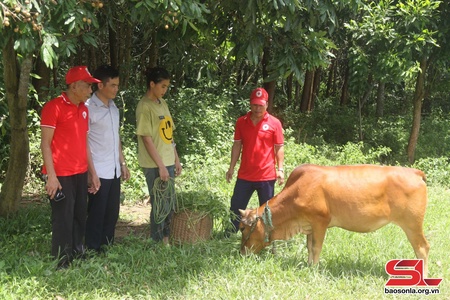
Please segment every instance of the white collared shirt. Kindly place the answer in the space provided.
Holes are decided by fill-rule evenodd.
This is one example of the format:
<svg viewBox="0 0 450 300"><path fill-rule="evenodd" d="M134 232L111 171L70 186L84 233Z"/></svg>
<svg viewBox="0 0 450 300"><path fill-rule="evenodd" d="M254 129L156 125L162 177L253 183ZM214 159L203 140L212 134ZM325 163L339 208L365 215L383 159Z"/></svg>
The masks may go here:
<svg viewBox="0 0 450 300"><path fill-rule="evenodd" d="M121 168L119 158L119 122L120 116L119 111L113 100L109 100L109 104L107 107L94 93L86 103L89 111L89 130L88 139L91 152L92 158L96 172L99 178L108 179L113 179L115 174L119 178L121 174Z"/></svg>

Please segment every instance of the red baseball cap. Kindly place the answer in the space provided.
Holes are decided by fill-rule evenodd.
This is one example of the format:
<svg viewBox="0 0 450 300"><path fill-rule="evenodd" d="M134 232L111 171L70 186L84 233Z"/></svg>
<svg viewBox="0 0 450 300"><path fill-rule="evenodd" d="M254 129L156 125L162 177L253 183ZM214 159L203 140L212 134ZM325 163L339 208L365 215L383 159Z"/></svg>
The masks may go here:
<svg viewBox="0 0 450 300"><path fill-rule="evenodd" d="M80 81L84 81L90 83L99 83L102 81L93 77L88 70L87 66L77 66L70 68L66 75L65 80L66 78L66 84L70 84L74 82Z"/></svg>
<svg viewBox="0 0 450 300"><path fill-rule="evenodd" d="M251 104L262 105L266 105L268 100L268 95L267 91L263 88L257 88L251 92L250 101Z"/></svg>

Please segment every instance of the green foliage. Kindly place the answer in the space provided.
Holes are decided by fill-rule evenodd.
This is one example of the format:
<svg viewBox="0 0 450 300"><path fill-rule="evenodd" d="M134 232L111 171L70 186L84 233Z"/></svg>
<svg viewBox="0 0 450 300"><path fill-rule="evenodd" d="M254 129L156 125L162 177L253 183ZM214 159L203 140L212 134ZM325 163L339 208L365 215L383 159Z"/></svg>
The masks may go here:
<svg viewBox="0 0 450 300"><path fill-rule="evenodd" d="M217 15L225 17L220 19L215 17L213 24L217 24L219 37L230 31L228 40L232 46L230 55L253 66L260 64L264 55L269 55L270 59L266 63L269 74L263 79L269 81L287 77L291 74L298 80L303 79L303 70L326 66L332 55L330 51L336 47L329 35L334 29L337 22L335 8L342 4L325 1L301 1L287 0L279 1L258 2L256 6L253 2L234 2L222 3L213 6L212 17Z"/></svg>
<svg viewBox="0 0 450 300"><path fill-rule="evenodd" d="M215 223L219 228L223 229L229 227L230 221L229 202L231 198L231 185L226 182L225 178L225 174L228 169L229 161L223 156L218 156L216 152L212 152L201 155L197 154L193 155L186 155L185 160L184 169L181 176L176 178L177 203L178 201L177 209L181 211L186 209L196 211L208 213L212 216Z"/></svg>
<svg viewBox="0 0 450 300"><path fill-rule="evenodd" d="M286 131L285 154L285 161L286 169L290 171L297 166L301 164L310 163L322 165L367 164L380 164L383 158L389 154L391 150L388 147L382 146L375 148L371 148L361 142L357 143L353 143L349 142L344 145L333 146L324 144L315 146L304 143L296 143L295 138L291 136L292 131L288 130Z"/></svg>
<svg viewBox="0 0 450 300"><path fill-rule="evenodd" d="M447 187L450 186L450 162L448 157L431 157L427 158L423 158L416 160L412 167L422 170L426 174L427 180L427 184L430 186L443 186Z"/></svg>
<svg viewBox="0 0 450 300"><path fill-rule="evenodd" d="M8 121L9 115L6 100L4 96L3 86L0 84L0 146L0 155L1 159L0 160L0 179L3 179L5 175L8 161L10 148L9 145L10 133L9 135L10 126ZM1 74L0 78L2 78Z"/></svg>
<svg viewBox="0 0 450 300"><path fill-rule="evenodd" d="M0 46L3 46L10 38L14 40L14 47L18 54L23 55L39 53L43 61L52 69L60 56L67 57L74 53L75 45L79 36L87 45L96 45L95 33L92 30L99 27L97 20L96 13L103 5L99 6L100 1L77 1L73 0L61 1L51 0L53 1L21 1L14 0L1 2L0 19L1 23L0 30L3 38L0 42Z"/></svg>
<svg viewBox="0 0 450 300"><path fill-rule="evenodd" d="M285 123L294 130L293 134L299 142L306 142L314 145L323 143L338 144L344 144L349 141L354 142L358 141L358 121L357 116L351 107L343 107L334 103L329 99L318 101L316 108L312 113L304 114L299 115L298 111L294 108L288 108L281 116Z"/></svg>
<svg viewBox="0 0 450 300"><path fill-rule="evenodd" d="M421 134L418 140L418 146L416 151L416 155L418 158L433 157L450 157L450 141L449 112L445 113L439 110L434 110L431 114L423 116L421 126Z"/></svg>
<svg viewBox="0 0 450 300"><path fill-rule="evenodd" d="M393 116L389 116L375 121L372 119L368 122L373 122L376 126L364 126L364 136L367 146L377 147L378 146L385 146L391 149L390 153L386 153L386 154L381 162L386 163L394 163L397 161L401 161L406 162L405 155L408 142L410 126L412 121L408 118Z"/></svg>
<svg viewBox="0 0 450 300"><path fill-rule="evenodd" d="M218 156L222 156L229 151L229 141L232 141L234 128L235 116L231 115L232 107L231 99L233 99L232 94L226 89L219 92L217 90L212 91L207 88L193 89L195 88L184 88L179 90L177 94L168 100L176 126L175 133L175 138L178 153L183 160L186 155L196 154L203 155L209 153L213 153Z"/></svg>
<svg viewBox="0 0 450 300"><path fill-rule="evenodd" d="M121 135L123 154L126 162L131 174L130 179L122 183L122 190L121 201L127 203L135 203L144 202L149 196L145 177L138 163L137 154L137 139L135 133L135 126L130 124L125 124L122 128Z"/></svg>

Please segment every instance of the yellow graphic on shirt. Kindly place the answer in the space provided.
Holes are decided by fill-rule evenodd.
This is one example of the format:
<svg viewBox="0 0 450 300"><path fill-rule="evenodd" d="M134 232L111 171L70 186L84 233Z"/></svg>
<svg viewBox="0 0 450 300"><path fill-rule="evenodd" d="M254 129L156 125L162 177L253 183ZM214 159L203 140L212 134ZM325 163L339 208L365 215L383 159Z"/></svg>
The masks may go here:
<svg viewBox="0 0 450 300"><path fill-rule="evenodd" d="M159 129L159 133L162 140L167 144L171 144L173 139L173 125L172 118L169 116L163 116L165 117L160 120Z"/></svg>

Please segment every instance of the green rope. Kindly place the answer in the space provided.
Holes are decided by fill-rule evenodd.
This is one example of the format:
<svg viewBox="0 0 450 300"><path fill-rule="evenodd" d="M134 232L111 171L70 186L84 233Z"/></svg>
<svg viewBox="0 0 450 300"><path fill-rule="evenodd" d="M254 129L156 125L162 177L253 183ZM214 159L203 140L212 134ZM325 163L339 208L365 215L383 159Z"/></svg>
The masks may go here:
<svg viewBox="0 0 450 300"><path fill-rule="evenodd" d="M175 186L174 188L175 183L174 179L170 178L168 182L161 180L159 177L155 179L152 191L154 198L154 204L152 208L154 211L153 215L155 220L155 223L158 224L162 223L171 212L175 209L176 201Z"/></svg>
<svg viewBox="0 0 450 300"><path fill-rule="evenodd" d="M270 232L272 231L273 227L272 218L272 214L269 205L269 199L266 203L263 214L262 215L262 220L264 224L265 238L264 242L269 242L270 236Z"/></svg>
<svg viewBox="0 0 450 300"><path fill-rule="evenodd" d="M267 201L264 209L263 218L264 223L270 228L273 228L272 219L272 214L270 208L268 204L269 201Z"/></svg>

